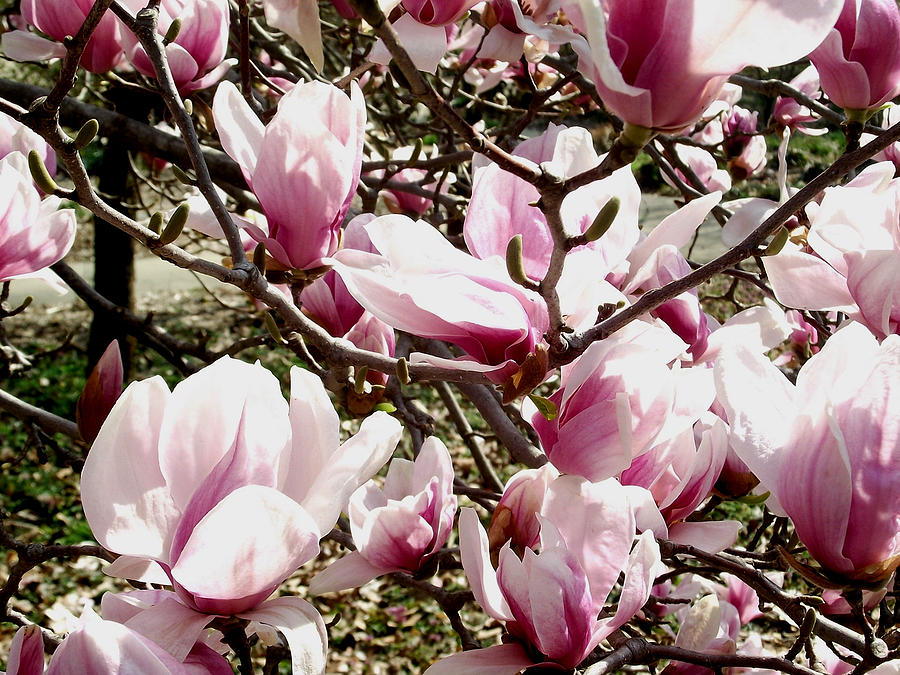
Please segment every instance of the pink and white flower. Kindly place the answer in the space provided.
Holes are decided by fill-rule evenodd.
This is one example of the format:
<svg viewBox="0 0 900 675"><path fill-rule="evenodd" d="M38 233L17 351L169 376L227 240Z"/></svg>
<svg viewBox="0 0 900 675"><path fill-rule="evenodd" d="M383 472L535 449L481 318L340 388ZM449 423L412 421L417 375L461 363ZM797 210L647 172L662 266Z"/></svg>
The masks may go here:
<svg viewBox="0 0 900 675"><path fill-rule="evenodd" d="M172 584L175 594L141 613L142 632L182 661L213 616L234 615L274 625L287 637L296 669L305 659L315 673L324 668L325 634L321 616L307 603L296 596L265 600L291 573L318 553L318 540L332 528L351 493L384 464L400 437L400 424L382 412L367 418L356 436L340 445L338 435L338 418L318 377L296 368L291 371L291 406L284 401L277 379L260 365L253 366L225 357L183 381L170 393L160 377L132 384L115 405L93 445L82 474L82 500L88 523L102 546L121 555L107 573Z"/></svg>
<svg viewBox="0 0 900 675"><path fill-rule="evenodd" d="M319 594L356 587L388 572L405 572L414 574L424 567L443 546L451 531L458 501L453 493L453 468L449 452L444 444L435 437L430 437L423 443L415 462L396 457L392 461L382 490L372 480L363 485L351 496L348 511L351 530L357 549L332 564L311 581L310 593Z"/></svg>
<svg viewBox="0 0 900 675"><path fill-rule="evenodd" d="M58 209L61 199L52 195L42 199L32 180L25 157L16 150L0 160L0 187L4 207L0 215L0 282L31 274L44 269L64 257L74 242L76 227L74 209Z"/></svg>
<svg viewBox="0 0 900 675"><path fill-rule="evenodd" d="M338 249L341 226L358 184L362 159L362 145L366 117L364 100L358 86L353 82L349 97L335 87L319 82L301 83L280 99L275 116L265 127L234 86L226 81L217 88L213 108L217 129L225 151L240 165L245 178L259 201L267 222L267 227L246 224L245 228L256 240L265 243L267 252L286 268L308 269L322 265L322 260Z"/></svg>
<svg viewBox="0 0 900 675"><path fill-rule="evenodd" d="M830 337L823 348L801 368L795 387L766 357L736 344L722 351L714 367L719 398L728 414L732 445L792 520L797 534L815 560L839 578L875 581L887 578L900 562L900 417L897 413L897 385L900 375L900 336L891 335L879 345L874 336L861 324L851 323Z"/></svg>

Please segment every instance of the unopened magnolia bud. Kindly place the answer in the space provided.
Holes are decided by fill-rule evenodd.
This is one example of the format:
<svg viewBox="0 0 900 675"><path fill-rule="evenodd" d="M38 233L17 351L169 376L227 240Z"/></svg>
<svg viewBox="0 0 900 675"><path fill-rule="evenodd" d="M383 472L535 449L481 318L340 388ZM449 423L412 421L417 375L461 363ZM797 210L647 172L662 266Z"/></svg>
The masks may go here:
<svg viewBox="0 0 900 675"><path fill-rule="evenodd" d="M189 216L190 210L189 204L186 202L180 205L176 208L162 232L159 236L159 243L163 245L168 245L176 240L183 230Z"/></svg>
<svg viewBox="0 0 900 675"><path fill-rule="evenodd" d="M113 406L121 394L124 380L124 371L118 341L113 340L98 361L87 379L76 407L76 421L83 439L88 442L94 441Z"/></svg>
<svg viewBox="0 0 900 675"><path fill-rule="evenodd" d="M182 26L182 20L179 18L175 18L170 25L163 39L164 44L167 45L175 41L179 33Z"/></svg>
<svg viewBox="0 0 900 675"><path fill-rule="evenodd" d="M523 239L521 234L516 234L509 240L506 251L506 265L509 276L515 282L521 285L527 284L528 278L524 268L523 253Z"/></svg>
<svg viewBox="0 0 900 675"><path fill-rule="evenodd" d="M602 207L592 223L584 233L584 239L588 242L596 241L606 233L612 225L619 211L621 202L618 197L613 196Z"/></svg>
<svg viewBox="0 0 900 675"><path fill-rule="evenodd" d="M265 327L270 335L276 342L280 344L284 342L284 340L274 319L268 312L263 314Z"/></svg>
<svg viewBox="0 0 900 675"><path fill-rule="evenodd" d="M182 184L193 186L195 181L185 172L176 165L172 164L171 168L174 175Z"/></svg>
<svg viewBox="0 0 900 675"><path fill-rule="evenodd" d="M260 241L255 248L253 254L253 263L259 270L261 274L265 274L266 268L266 248L264 243Z"/></svg>
<svg viewBox="0 0 900 675"><path fill-rule="evenodd" d="M365 384L368 373L368 366L361 366L356 369L354 375L354 391L358 394L363 394L365 391Z"/></svg>
<svg viewBox="0 0 900 675"><path fill-rule="evenodd" d="M76 150L82 150L90 144L96 136L99 130L99 122L95 119L91 118L80 128L73 140L73 144Z"/></svg>
<svg viewBox="0 0 900 675"><path fill-rule="evenodd" d="M48 194L53 194L59 187L50 175L41 157L35 150L31 150L28 154L28 164L30 172L35 183L42 191Z"/></svg>
<svg viewBox="0 0 900 675"><path fill-rule="evenodd" d="M765 250L764 253L765 256L772 256L778 254L783 249L789 238L789 232L785 227L780 227Z"/></svg>
<svg viewBox="0 0 900 675"><path fill-rule="evenodd" d="M398 380L399 380L401 384L405 385L410 382L410 378L407 360L402 357L398 359L396 368Z"/></svg>
<svg viewBox="0 0 900 675"><path fill-rule="evenodd" d="M191 99L188 98L183 100L183 105L188 115L193 115L193 103Z"/></svg>
<svg viewBox="0 0 900 675"><path fill-rule="evenodd" d="M162 212L158 211L152 214L148 224L148 228L156 234L159 235L162 229L162 226L164 222L164 216Z"/></svg>
<svg viewBox="0 0 900 675"><path fill-rule="evenodd" d="M408 161L410 164L416 162L419 158L422 152L424 145L421 137L417 137L414 146Z"/></svg>

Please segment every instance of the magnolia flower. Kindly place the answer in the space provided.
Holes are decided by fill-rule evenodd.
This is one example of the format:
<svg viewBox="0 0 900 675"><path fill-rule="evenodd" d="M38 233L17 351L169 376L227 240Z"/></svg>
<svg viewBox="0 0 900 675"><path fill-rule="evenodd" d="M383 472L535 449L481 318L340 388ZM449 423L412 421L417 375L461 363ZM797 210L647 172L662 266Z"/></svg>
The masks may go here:
<svg viewBox="0 0 900 675"><path fill-rule="evenodd" d="M860 115L864 121L874 110L900 93L900 11L895 0L844 0L840 15L820 46L810 53L809 57L818 70L822 88L833 102L847 111L850 116Z"/></svg>
<svg viewBox="0 0 900 675"><path fill-rule="evenodd" d="M772 118L780 128L791 128L807 135L822 135L828 132L826 128L807 128L806 123L819 119L818 115L814 113L806 106L801 104L793 98L779 96L776 100L772 114ZM818 100L822 95L818 73L814 66L810 65L793 78L788 84L814 100Z"/></svg>
<svg viewBox="0 0 900 675"><path fill-rule="evenodd" d="M718 191L724 193L731 189L732 182L730 174L725 169L719 169L715 157L708 151L696 146L678 143L674 146L678 157L697 177L706 188L711 191ZM668 184L677 189L675 183L666 172L662 172L662 178ZM689 184L690 182L680 169L675 168L675 172L681 180Z"/></svg>
<svg viewBox="0 0 900 675"><path fill-rule="evenodd" d="M514 551L521 552L527 547L534 549L539 545L540 524L539 515L542 511L545 499L552 483L561 474L550 462L539 468L519 471L511 477L504 488L503 494L492 515L488 531L489 547L492 555L508 542Z"/></svg>
<svg viewBox="0 0 900 675"><path fill-rule="evenodd" d="M649 490L671 530L681 521L685 521L709 495L725 461L728 447L727 438L727 428L723 421L710 413L705 413L693 428L689 427L673 438L656 446L644 454L636 458L619 478L624 485L639 485ZM695 528L709 523L692 523ZM719 523L714 523L714 531L720 527Z"/></svg>
<svg viewBox="0 0 900 675"><path fill-rule="evenodd" d="M842 579L869 581L885 580L900 563L900 418L897 413L897 383L900 379L900 336L891 335L880 345L866 328L854 322L838 331L800 370L795 387L763 356L738 344L723 349L715 365L716 385L731 427L731 444L791 519L798 534L811 556L830 572Z"/></svg>
<svg viewBox="0 0 900 675"><path fill-rule="evenodd" d="M393 458L382 490L371 480L351 495L348 511L351 530L357 549L335 562L314 578L310 585L310 593L318 594L356 587L386 573L398 571L413 574L421 570L448 539L458 503L453 492L453 468L449 452L444 444L435 437L429 437L423 444L414 463L401 458Z"/></svg>
<svg viewBox="0 0 900 675"><path fill-rule="evenodd" d="M219 81L233 62L224 61L228 42L229 20L229 9L227 0L163 0L159 8L158 32L164 35L176 17L181 21L181 26L174 40L166 45L165 52L174 81L180 93L185 94L208 87ZM129 31L124 31L124 40L129 61L139 72L150 77L156 77L152 63L135 36Z"/></svg>
<svg viewBox="0 0 900 675"><path fill-rule="evenodd" d="M4 157L15 151L27 156L30 151L34 150L39 154L51 176L56 175L57 162L55 153L51 146L39 135L7 114L0 112L0 158Z"/></svg>
<svg viewBox="0 0 900 675"><path fill-rule="evenodd" d="M324 55L322 43L318 4L316 0L263 0L263 5L266 21L272 26L282 31L296 41L302 48L317 71L321 71L324 65Z"/></svg>
<svg viewBox="0 0 900 675"><path fill-rule="evenodd" d="M321 265L323 258L334 253L338 247L341 225L357 186L361 167L363 135L366 117L362 93L353 82L350 97L331 85L317 82L299 84L279 100L277 113L265 127L233 85L225 81L218 88L214 99L213 112L223 148L240 166L249 185L257 196L267 221L267 231L259 226L248 224L244 227L258 241L265 243L267 252L286 268L307 269Z"/></svg>
<svg viewBox="0 0 900 675"><path fill-rule="evenodd" d="M102 619L87 608L78 621L78 626L61 642L44 671L43 642L39 626L33 625L20 628L13 637L7 667L6 675L80 675L87 673L94 675L114 675L129 672L151 675L230 675L233 671L225 658L202 643L195 644L184 660L178 660L158 645L122 623Z"/></svg>
<svg viewBox="0 0 900 675"><path fill-rule="evenodd" d="M534 205L540 195L535 187L492 163L476 170L464 228L464 237L469 251L477 257L504 256L510 239L517 234L522 235L524 269L528 277L538 281L546 274L553 249L551 230L542 211ZM614 196L620 200L619 210L610 227L601 239L573 251L573 256L588 250L594 252L590 259L596 267L594 277L601 277L621 263L639 239L638 218L641 196L639 187L629 167L623 167L605 179L593 182L568 194L562 203L560 216L569 235L582 234L592 223L603 206ZM522 142L512 154L536 164L540 164L560 176L571 177L598 165L602 158L596 155L591 137L586 129L579 127L567 128L551 124L542 135Z"/></svg>
<svg viewBox="0 0 900 675"><path fill-rule="evenodd" d="M558 415L550 421L537 411L531 417L531 421L551 462L563 472L576 474L592 480L601 480L616 475L628 467L634 459L664 441L691 427L712 401L714 393L706 369L678 368L677 360L685 348L685 344L665 328L637 322L606 339L592 344L575 362L562 368L561 387L548 398L556 405Z"/></svg>
<svg viewBox="0 0 900 675"><path fill-rule="evenodd" d="M798 0L787 5L777 0L735 0L728 2L706 2L698 0L580 0L581 24L590 45L590 52L580 48L580 67L594 82L605 105L628 124L664 132L676 131L694 123L714 99L729 76L752 64L767 67L788 63L804 56L821 43L840 12L842 0Z"/></svg>
<svg viewBox="0 0 900 675"><path fill-rule="evenodd" d="M52 42L26 30L17 30L2 34L2 47L6 56L17 61L42 60L65 57L66 50L62 43L66 37L76 35L94 4L93 0L23 0L21 4L22 15L26 22L51 38ZM101 73L111 70L121 63L125 55L121 41L123 28L111 12L107 12L101 19L86 46L79 65L92 72Z"/></svg>
<svg viewBox="0 0 900 675"><path fill-rule="evenodd" d="M73 209L58 209L61 199L51 195L43 199L33 184L25 157L19 152L12 152L0 161L0 188L3 192L4 211L0 215L0 282L27 275L45 268L60 260L71 249L75 236L75 213Z"/></svg>
<svg viewBox="0 0 900 675"><path fill-rule="evenodd" d="M643 533L632 550L635 533L635 514L626 489L613 480L593 484L573 476L563 476L551 483L541 516L540 551L526 546L520 559L507 542L500 551L496 571L490 560L487 537L473 509L463 509L460 518L460 549L464 568L476 600L489 615L504 623L511 639L506 644L454 654L432 665L425 673L435 675L465 672L490 672L496 675L515 674L532 665L573 669L610 633L632 617L648 599L654 578L665 569L660 561L658 546L650 530ZM615 614L601 619L597 617L623 570L626 576Z"/></svg>
<svg viewBox="0 0 900 675"><path fill-rule="evenodd" d="M181 382L171 394L160 377L131 384L122 395L102 427L86 461L81 482L83 509L96 538L106 549L122 554L107 573L171 584L178 593L141 613L142 632L182 660L212 617L232 614L276 626L288 639L296 673L302 661L317 665L308 672L319 672L324 667L325 633L321 617L310 604L295 596L265 600L295 569L318 553L318 540L333 527L350 494L384 464L399 439L400 424L382 412L366 419L355 437L339 446L338 418L319 379L295 367L291 373L291 404L285 403L277 379L260 365L253 366L225 357Z"/></svg>
<svg viewBox="0 0 900 675"><path fill-rule="evenodd" d="M882 162L866 168L847 185L828 188L819 208L814 212L806 238L807 249L789 244L778 255L764 257L763 262L777 299L786 306L803 309L843 311L864 324L880 338L900 331L900 249L900 180L893 179L894 167L891 162Z"/></svg>
<svg viewBox="0 0 900 675"><path fill-rule="evenodd" d="M335 254L331 262L356 300L379 319L396 328L423 337L445 340L459 346L468 356L456 361L418 354L411 355L410 363L431 363L483 372L494 382L502 383L519 370L528 358L538 350L549 321L545 305L539 295L514 283L509 277L503 260L494 257L481 261L457 249L429 224L399 215L377 217L366 226L366 231L380 255L357 250L344 249ZM546 372L544 367L532 387L542 380Z"/></svg>
<svg viewBox="0 0 900 675"><path fill-rule="evenodd" d="M416 67L423 71L434 72L446 52L448 44L448 36L447 27L459 20L469 9L478 4L479 0L400 0L399 3L395 1L381 2L392 7L399 4L406 12L391 24L401 43L408 53ZM392 57L383 42L379 40L369 55L371 61L385 65L389 63Z"/></svg>

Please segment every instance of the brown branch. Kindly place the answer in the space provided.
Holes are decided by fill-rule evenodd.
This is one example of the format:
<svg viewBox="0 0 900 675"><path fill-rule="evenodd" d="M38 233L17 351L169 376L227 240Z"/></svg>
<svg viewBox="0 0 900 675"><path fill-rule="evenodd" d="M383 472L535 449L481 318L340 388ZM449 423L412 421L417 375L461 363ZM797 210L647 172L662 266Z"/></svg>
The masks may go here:
<svg viewBox="0 0 900 675"><path fill-rule="evenodd" d="M25 402L0 388L0 409L4 410L14 416L26 422L33 423L49 433L61 433L77 441L83 440L76 424L73 422Z"/></svg>

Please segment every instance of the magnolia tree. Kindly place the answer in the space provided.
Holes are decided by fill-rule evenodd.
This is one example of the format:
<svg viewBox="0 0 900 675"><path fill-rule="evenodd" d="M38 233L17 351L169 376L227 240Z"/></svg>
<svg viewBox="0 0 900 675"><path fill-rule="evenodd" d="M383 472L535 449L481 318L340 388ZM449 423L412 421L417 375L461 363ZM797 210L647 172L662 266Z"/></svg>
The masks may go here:
<svg viewBox="0 0 900 675"><path fill-rule="evenodd" d="M9 303L9 287L27 275L61 278L92 309L174 365L183 377L171 391L159 375L124 384L116 343L97 362L78 403L77 424L0 390L0 408L35 428L80 475L81 502L96 545L28 540L8 518L0 531L10 564L0 597L10 635L7 673L275 673L319 674L328 670L328 595L383 577L413 597L429 599L459 637L459 650L419 666L428 673L611 672L642 667L675 672L900 672L900 610L893 577L900 562L900 204L900 126L890 102L900 91L900 12L895 0L393 0L94 0L22 0L1 40L7 59L50 63L52 89L1 80L0 320L32 309ZM239 288L256 303L255 335L220 349L174 337L148 317L110 302L63 261L76 233L76 203L167 262ZM48 561L70 566L91 555L134 590L107 593L60 634L17 608L26 576ZM82 155L101 141L128 149L149 190L171 196L156 209L131 208L96 187ZM642 232L636 166L656 166L676 195L660 225ZM802 175L789 162L801 137L829 133L843 152L821 172ZM702 265L688 250L704 220L718 222L724 252ZM293 361L288 383L244 353L260 345ZM325 540L338 552L318 575L289 583ZM1 332L6 370L29 370L12 329ZM479 641L470 618L480 612L503 641ZM777 199L745 196L759 175L769 176ZM197 255L197 242L228 249L222 263ZM778 65L793 81L753 78ZM131 98L128 116L109 103Z"/></svg>

